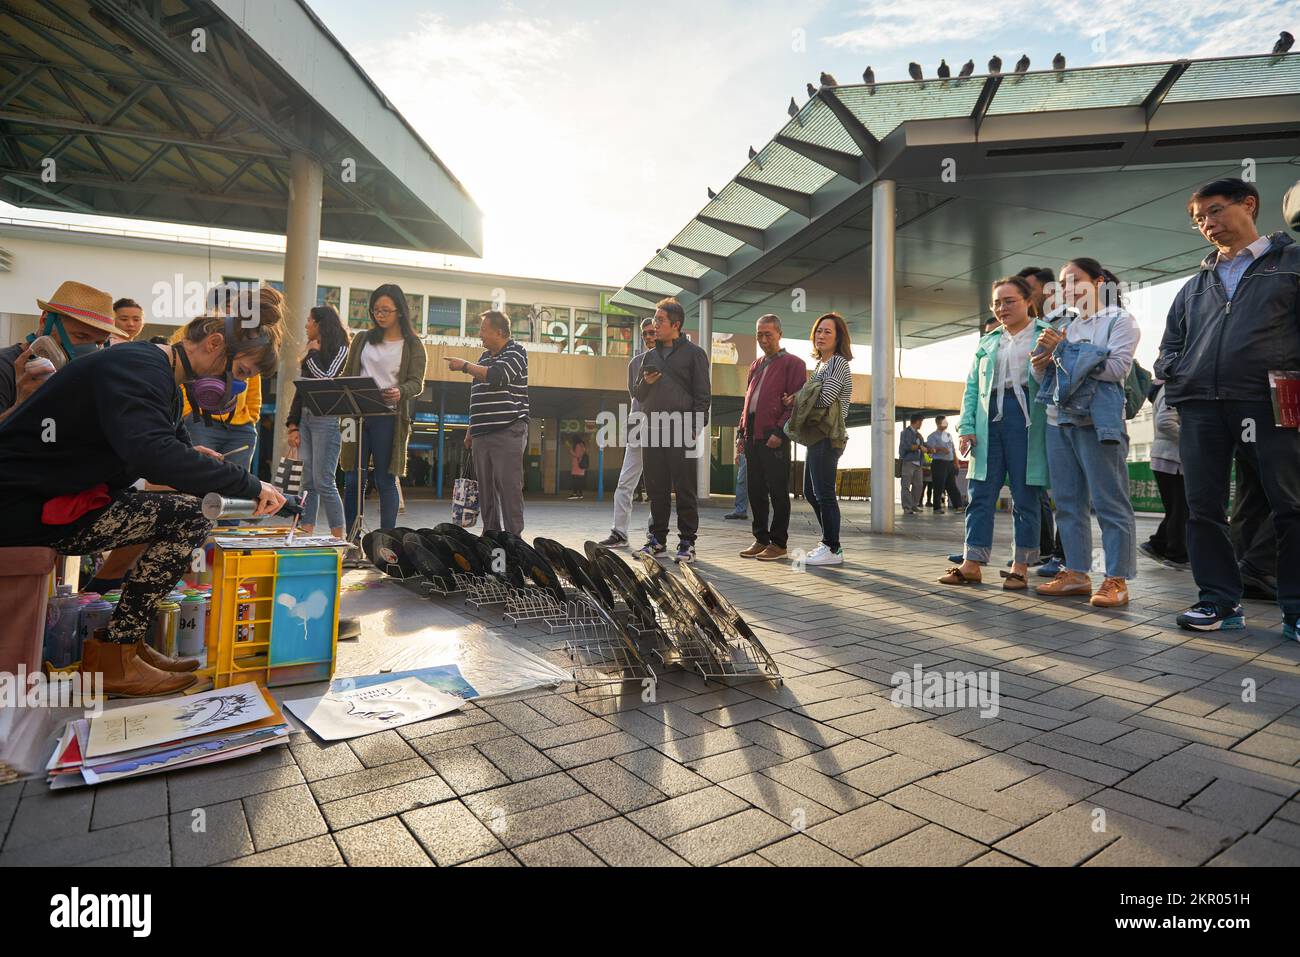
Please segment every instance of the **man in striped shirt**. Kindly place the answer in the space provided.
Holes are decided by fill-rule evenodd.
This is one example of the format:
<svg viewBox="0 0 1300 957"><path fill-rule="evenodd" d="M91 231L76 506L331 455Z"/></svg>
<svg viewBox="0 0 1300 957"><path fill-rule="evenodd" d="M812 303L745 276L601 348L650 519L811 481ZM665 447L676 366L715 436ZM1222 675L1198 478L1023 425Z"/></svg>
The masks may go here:
<svg viewBox="0 0 1300 957"><path fill-rule="evenodd" d="M451 371L462 371L472 377L470 401L470 426L465 439L466 449L471 449L485 531L504 531L520 536L524 527L523 484L523 458L528 436L528 356L522 346L512 338L509 317L500 311L490 310L480 314L480 336L486 350L476 364L450 357L446 359Z"/></svg>

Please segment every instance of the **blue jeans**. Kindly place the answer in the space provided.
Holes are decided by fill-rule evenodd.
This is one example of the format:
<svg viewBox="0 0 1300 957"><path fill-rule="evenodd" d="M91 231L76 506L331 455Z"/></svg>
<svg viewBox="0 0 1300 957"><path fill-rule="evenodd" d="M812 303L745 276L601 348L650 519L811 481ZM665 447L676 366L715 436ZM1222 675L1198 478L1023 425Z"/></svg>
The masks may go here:
<svg viewBox="0 0 1300 957"><path fill-rule="evenodd" d="M966 516L966 536L964 558L984 564L990 561L997 499L1005 479L1010 486L1012 494L1015 550L1013 560L1017 563L1033 563L1039 556L1042 487L1028 485L1026 481L1028 462L1028 433L1023 412L1013 396L1007 395L1003 404L1003 418L999 421L989 421L985 454L986 479L969 481L970 496Z"/></svg>
<svg viewBox="0 0 1300 957"><path fill-rule="evenodd" d="M822 542L833 551L840 550L840 510L836 494L835 483L838 462L843 450L834 448L828 437L807 448L804 475L804 496L812 507L822 529Z"/></svg>
<svg viewBox="0 0 1300 957"><path fill-rule="evenodd" d="M379 528L390 529L396 526L399 503L397 479L390 471L390 466L397 415L382 415L366 417L357 460L362 473L373 459L374 480L379 489L381 520ZM347 472L345 483L344 504L347 527L345 534L351 531L357 515L357 468Z"/></svg>
<svg viewBox="0 0 1300 957"><path fill-rule="evenodd" d="M736 485L735 500L733 510L734 514L743 515L747 514L749 501L748 494L747 469L747 457L742 453L737 460Z"/></svg>
<svg viewBox="0 0 1300 957"><path fill-rule="evenodd" d="M1092 565L1092 539L1090 507L1095 510L1102 533L1106 576L1128 579L1136 577L1136 522L1129 495L1127 463L1128 441L1102 443L1093 426L1049 426L1047 437L1048 462L1057 512L1057 523L1066 557L1065 568L1071 571L1089 573Z"/></svg>
<svg viewBox="0 0 1300 957"><path fill-rule="evenodd" d="M304 486L305 494L301 524L313 527L316 523L319 507L322 503L330 529L342 527L345 521L345 512L337 485L336 474L341 449L342 439L338 418L317 415L303 408L299 425L300 453L304 466Z"/></svg>
<svg viewBox="0 0 1300 957"><path fill-rule="evenodd" d="M215 420L211 426L201 421L195 422L192 417L187 417L185 423L193 444L197 446L203 446L224 454L231 450L246 446L243 450L226 456L225 461L250 471L257 444L257 429L253 423L226 426Z"/></svg>

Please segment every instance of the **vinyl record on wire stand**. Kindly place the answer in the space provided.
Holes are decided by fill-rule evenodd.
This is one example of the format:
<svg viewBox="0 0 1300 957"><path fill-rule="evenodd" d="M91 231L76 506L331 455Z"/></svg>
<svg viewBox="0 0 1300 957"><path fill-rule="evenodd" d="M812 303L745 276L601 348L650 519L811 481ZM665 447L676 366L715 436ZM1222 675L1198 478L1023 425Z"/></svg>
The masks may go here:
<svg viewBox="0 0 1300 957"><path fill-rule="evenodd" d="M538 551L517 536L508 537L508 555L527 578L561 604L566 600L565 594L553 567Z"/></svg>
<svg viewBox="0 0 1300 957"><path fill-rule="evenodd" d="M644 625L652 625L655 620L655 611L653 606L647 601L628 568L615 556L607 554L597 554L592 563L593 572L599 576L610 590L620 596L631 613Z"/></svg>
<svg viewBox="0 0 1300 957"><path fill-rule="evenodd" d="M481 562L477 548L473 546L468 546L463 542L451 536L437 534L433 539L434 551L447 567L460 574L479 576L486 574L486 570Z"/></svg>
<svg viewBox="0 0 1300 957"><path fill-rule="evenodd" d="M402 539L392 530L380 530L375 532L372 540L373 562L386 575L399 579L411 578L415 573L414 566L406 555Z"/></svg>
<svg viewBox="0 0 1300 957"><path fill-rule="evenodd" d="M452 582L450 571L434 550L426 543L424 537L417 533L405 536L403 544L406 555L418 573L427 579L440 579L446 583Z"/></svg>
<svg viewBox="0 0 1300 957"><path fill-rule="evenodd" d="M604 579L595 574L592 564L583 554L574 549L565 547L561 554L561 559L571 578L578 586L592 594L598 601L603 602L606 608L612 611L614 606L614 597Z"/></svg>

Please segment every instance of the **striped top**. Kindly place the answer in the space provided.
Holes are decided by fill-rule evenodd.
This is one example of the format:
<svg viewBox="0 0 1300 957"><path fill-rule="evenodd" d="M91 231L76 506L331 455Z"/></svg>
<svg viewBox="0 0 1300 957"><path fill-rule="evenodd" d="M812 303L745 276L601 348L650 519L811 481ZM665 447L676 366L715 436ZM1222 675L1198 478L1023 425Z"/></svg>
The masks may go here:
<svg viewBox="0 0 1300 957"><path fill-rule="evenodd" d="M348 354L348 344L345 342L332 357L323 355L319 350L314 349L309 352L300 364L300 378L324 379L337 377L342 370ZM301 419L302 405L301 397L295 389L295 395L285 424L298 425Z"/></svg>
<svg viewBox="0 0 1300 957"><path fill-rule="evenodd" d="M471 385L470 402L470 436L476 436L506 427L521 419L527 420L529 414L528 391L528 357L523 347L511 338L496 356L485 350L477 363L487 368L487 378L483 381L474 380Z"/></svg>
<svg viewBox="0 0 1300 957"><path fill-rule="evenodd" d="M852 387L850 366L847 360L837 352L826 363L818 362L813 373L813 378L821 380L822 385L818 408L830 408L838 397L841 401L843 418L847 426Z"/></svg>

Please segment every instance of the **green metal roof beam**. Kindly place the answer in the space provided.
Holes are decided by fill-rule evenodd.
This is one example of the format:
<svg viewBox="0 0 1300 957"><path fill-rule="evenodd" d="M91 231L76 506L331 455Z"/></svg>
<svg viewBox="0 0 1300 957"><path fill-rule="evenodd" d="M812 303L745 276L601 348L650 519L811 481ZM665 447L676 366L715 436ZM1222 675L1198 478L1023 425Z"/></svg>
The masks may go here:
<svg viewBox="0 0 1300 957"><path fill-rule="evenodd" d="M681 274L646 266L643 271L649 275L677 285L682 289L687 290L698 295L701 289L701 282L696 278Z"/></svg>
<svg viewBox="0 0 1300 957"><path fill-rule="evenodd" d="M726 257L676 244L670 242L665 248L701 265L718 272L725 274L728 270L728 261Z"/></svg>
<svg viewBox="0 0 1300 957"><path fill-rule="evenodd" d="M812 208L811 195L788 188L738 175L734 182L754 192L810 219L812 218Z"/></svg>
<svg viewBox="0 0 1300 957"><path fill-rule="evenodd" d="M702 213L695 216L696 220L759 250L765 249L765 236L763 230L726 220L706 215Z"/></svg>
<svg viewBox="0 0 1300 957"><path fill-rule="evenodd" d="M1185 58L1172 63L1169 69L1147 96L1142 105L1146 122L1150 123L1168 93L1187 70L1191 62Z"/></svg>
<svg viewBox="0 0 1300 957"><path fill-rule="evenodd" d="M873 170L878 168L878 159L879 141L840 99L834 90L823 90L818 93L862 153L864 159Z"/></svg>
<svg viewBox="0 0 1300 957"><path fill-rule="evenodd" d="M782 134L778 134L773 141L787 148L839 175L859 184L870 182L875 175L863 157L819 145Z"/></svg>
<svg viewBox="0 0 1300 957"><path fill-rule="evenodd" d="M978 136L985 117L991 105L1002 80L1001 75L989 75L985 81L971 115L974 134Z"/></svg>

